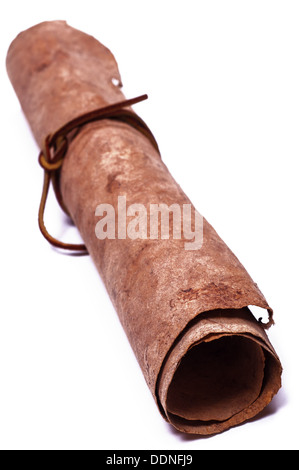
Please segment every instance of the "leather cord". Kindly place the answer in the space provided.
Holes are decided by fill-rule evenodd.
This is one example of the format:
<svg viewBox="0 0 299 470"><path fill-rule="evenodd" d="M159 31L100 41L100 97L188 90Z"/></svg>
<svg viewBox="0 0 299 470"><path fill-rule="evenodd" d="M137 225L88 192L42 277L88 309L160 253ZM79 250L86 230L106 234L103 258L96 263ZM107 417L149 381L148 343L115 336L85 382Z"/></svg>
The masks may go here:
<svg viewBox="0 0 299 470"><path fill-rule="evenodd" d="M44 220L45 207L51 182L58 202L62 209L69 215L69 212L64 204L60 189L60 172L71 138L71 133L75 132L75 136L79 132L80 128L89 123L105 119L110 119L120 121L130 125L148 138L160 155L158 145L151 131L142 119L132 111L125 108L135 104L148 98L148 95L142 95L132 99L126 100L101 108L92 111L79 116L67 123L51 135L46 137L38 159L39 163L44 171L44 177L42 193L38 215L38 221L40 230L45 239L53 246L61 249L85 253L89 252L84 244L77 244L65 243L57 239L50 235L46 228Z"/></svg>

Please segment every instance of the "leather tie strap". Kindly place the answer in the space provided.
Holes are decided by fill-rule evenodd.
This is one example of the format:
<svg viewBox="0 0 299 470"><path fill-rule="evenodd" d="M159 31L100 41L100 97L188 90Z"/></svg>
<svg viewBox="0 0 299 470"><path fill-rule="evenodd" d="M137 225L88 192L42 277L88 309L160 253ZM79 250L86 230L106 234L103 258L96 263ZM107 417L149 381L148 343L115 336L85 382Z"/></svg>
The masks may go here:
<svg viewBox="0 0 299 470"><path fill-rule="evenodd" d="M49 135L45 138L43 147L39 155L38 161L44 171L44 179L41 199L39 208L38 219L39 227L43 236L52 245L58 248L85 253L89 252L84 244L75 244L65 243L56 239L50 235L45 226L44 219L44 213L50 185L51 181L58 202L63 210L69 215L68 211L64 204L60 189L60 172L65 156L67 152L69 143L77 134L83 125L103 119L110 119L120 121L130 125L147 137L160 154L157 143L151 131L142 119L132 111L124 108L135 104L148 98L147 94L131 99L122 101L84 114L70 121L59 129L54 134ZM70 136L71 132L74 135Z"/></svg>

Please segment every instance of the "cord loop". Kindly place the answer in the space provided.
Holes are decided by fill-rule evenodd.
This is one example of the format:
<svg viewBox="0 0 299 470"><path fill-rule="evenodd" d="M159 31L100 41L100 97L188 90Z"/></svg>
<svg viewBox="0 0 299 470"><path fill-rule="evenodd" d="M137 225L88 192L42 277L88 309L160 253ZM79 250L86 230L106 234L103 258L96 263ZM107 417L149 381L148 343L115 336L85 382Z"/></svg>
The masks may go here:
<svg viewBox="0 0 299 470"><path fill-rule="evenodd" d="M66 214L70 215L63 201L60 189L60 173L66 153L67 153L70 138L70 133L75 130L78 132L81 127L89 123L103 119L111 119L123 122L130 125L139 131L149 139L160 155L158 145L153 135L148 127L141 118L132 111L125 108L148 98L147 94L135 98L119 102L84 114L70 121L53 134L46 137L41 151L38 158L38 162L44 171L44 180L38 216L39 227L42 234L49 243L58 248L85 253L89 252L84 244L73 244L61 242L50 235L45 226L44 219L44 215L47 198L51 181L58 202Z"/></svg>

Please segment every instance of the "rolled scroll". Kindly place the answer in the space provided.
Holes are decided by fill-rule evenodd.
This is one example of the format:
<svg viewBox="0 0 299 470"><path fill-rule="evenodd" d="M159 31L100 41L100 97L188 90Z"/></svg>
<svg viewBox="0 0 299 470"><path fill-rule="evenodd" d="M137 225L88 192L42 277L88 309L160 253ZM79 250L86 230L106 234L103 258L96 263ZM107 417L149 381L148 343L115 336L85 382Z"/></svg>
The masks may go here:
<svg viewBox="0 0 299 470"><path fill-rule="evenodd" d="M63 206L79 230L86 247L102 278L162 416L180 431L205 435L218 433L252 418L268 405L281 386L281 364L264 330L272 324L272 311L264 297L245 269L207 221L203 219L202 238L198 246L192 246L186 231L175 231L174 211L169 211L169 224L173 231L171 236L162 236L161 218L154 231L146 224L152 207L166 207L192 208L191 232L196 235L196 212L190 201L168 171L148 130L144 132L131 122L104 113L101 120L80 123L79 116L125 101L119 85L121 81L116 62L111 52L94 38L70 27L64 21L44 22L21 33L11 44L7 57L8 74L40 148L45 148L45 138L72 121L71 133L61 139L68 145L56 181ZM250 306L258 306L268 311L269 321L267 325L257 321L250 311ZM142 207L146 209L146 218L132 219L133 213ZM110 224L109 209L118 222L117 228ZM134 117L134 110L122 104L129 113ZM47 147L41 156L52 155Z"/></svg>

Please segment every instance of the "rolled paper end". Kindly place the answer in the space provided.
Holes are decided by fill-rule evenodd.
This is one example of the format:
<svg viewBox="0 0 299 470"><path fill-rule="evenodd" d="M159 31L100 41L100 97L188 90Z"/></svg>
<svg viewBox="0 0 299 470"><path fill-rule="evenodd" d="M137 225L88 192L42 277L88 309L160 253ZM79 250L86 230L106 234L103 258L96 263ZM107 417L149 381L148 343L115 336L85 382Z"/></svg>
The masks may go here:
<svg viewBox="0 0 299 470"><path fill-rule="evenodd" d="M158 399L164 416L178 431L204 435L216 434L241 423L255 416L267 406L280 388L282 368L278 358L262 328L246 308L238 310L218 310L202 314L188 325L184 332L175 342L164 363L157 387Z"/></svg>

